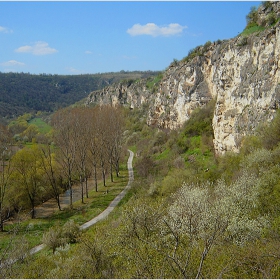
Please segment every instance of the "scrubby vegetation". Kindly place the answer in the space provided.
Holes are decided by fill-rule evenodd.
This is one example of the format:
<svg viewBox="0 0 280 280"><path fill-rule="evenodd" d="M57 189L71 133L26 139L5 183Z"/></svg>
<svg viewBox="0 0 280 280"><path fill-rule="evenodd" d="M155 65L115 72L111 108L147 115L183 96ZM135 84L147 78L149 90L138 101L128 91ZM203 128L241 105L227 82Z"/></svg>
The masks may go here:
<svg viewBox="0 0 280 280"><path fill-rule="evenodd" d="M241 35L243 36L247 36L253 33L263 31L266 27L270 27L274 25L278 20L279 22L279 18L272 8L271 10L264 18L260 18L257 7L253 6L252 8L251 6L251 10L246 17L247 24ZM269 1L265 1L260 5L266 9L270 9L272 7L272 3Z"/></svg>
<svg viewBox="0 0 280 280"><path fill-rule="evenodd" d="M182 59L183 62L188 62L192 60L194 58L198 56L202 56L208 51L210 46L211 46L211 41L207 41L204 45L201 45L194 48L189 51L187 56Z"/></svg>
<svg viewBox="0 0 280 280"><path fill-rule="evenodd" d="M74 221L78 222L80 218L73 216L67 225L52 223L41 235L41 241L49 245L41 253L25 258L2 272L2 277L49 278L268 278L279 278L279 237L280 191L279 187L280 175L280 152L279 111L271 123L259 128L256 134L243 139L240 153L236 154L229 153L220 157L216 157L213 150L213 134L211 122L213 116L214 100L205 107L196 110L189 120L178 131L161 130L147 126L145 121L146 108L130 110L123 108L126 121L125 141L127 146L136 152L136 157L134 162L135 182L124 200L107 220L96 225L84 233L78 233ZM43 262L44 269L38 269ZM25 240L22 246L29 243ZM22 232L20 236L28 236Z"/></svg>
<svg viewBox="0 0 280 280"><path fill-rule="evenodd" d="M159 84L162 79L163 75L163 73L159 73L156 77L152 78L154 77L149 78L146 84L147 88L151 90L152 93L155 93L158 88Z"/></svg>
<svg viewBox="0 0 280 280"><path fill-rule="evenodd" d="M0 230L1 242L0 252L1 278L182 278L279 278L280 252L280 109L271 122L260 125L254 133L242 139L239 153L227 153L221 157L214 153L212 121L216 100L212 100L205 107L196 109L185 124L177 130L159 129L146 124L148 104L136 109L118 108L112 112L112 108L69 108L57 111L49 122L49 115L23 114L6 126L0 126L0 154L1 158L0 179ZM71 203L68 208L42 219L36 218L33 208L44 199L57 196L63 188L71 190L73 181L79 182L82 191L90 172L96 189L84 194L86 199ZM124 156L120 153L121 147L128 148L135 152L134 167L134 181L132 187L122 201L106 220L83 232L78 230L78 226L100 213L126 185L128 179ZM209 48L210 42L190 52L186 60L201 54ZM38 254L28 255L30 248L41 243L48 246ZM256 21L256 12L253 8L248 17L248 29L253 28ZM162 77L158 75L148 81L147 86L151 89L156 88ZM11 149L11 141L19 150ZM97 170L100 179L94 178ZM19 260L14 263L5 260ZM114 169L116 176L111 177Z"/></svg>

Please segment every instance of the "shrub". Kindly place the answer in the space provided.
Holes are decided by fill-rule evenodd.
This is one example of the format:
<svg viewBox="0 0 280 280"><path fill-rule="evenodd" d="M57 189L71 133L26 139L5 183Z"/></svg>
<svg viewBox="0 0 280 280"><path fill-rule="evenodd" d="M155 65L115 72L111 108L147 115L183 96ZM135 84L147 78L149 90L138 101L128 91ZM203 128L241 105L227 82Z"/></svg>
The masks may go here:
<svg viewBox="0 0 280 280"><path fill-rule="evenodd" d="M271 25L275 24L277 20L276 14L274 12L270 12L272 13L269 13L266 19L266 24L270 26Z"/></svg>
<svg viewBox="0 0 280 280"><path fill-rule="evenodd" d="M246 137L242 140L240 152L244 155L246 155L252 152L257 149L261 148L261 140L258 136L252 135Z"/></svg>
<svg viewBox="0 0 280 280"><path fill-rule="evenodd" d="M207 50L208 52L208 50L212 43L210 42L212 41L207 41L204 45L202 49L202 51L204 54Z"/></svg>
<svg viewBox="0 0 280 280"><path fill-rule="evenodd" d="M68 243L75 243L80 234L79 227L74 221L70 219L70 220L65 223L62 229L62 236L66 241Z"/></svg>
<svg viewBox="0 0 280 280"><path fill-rule="evenodd" d="M51 250L52 248L53 255L55 252L56 248L66 244L65 240L62 238L61 233L62 232L60 227L56 226L52 227L51 227L48 232L44 233L42 240L43 243L47 245Z"/></svg>
<svg viewBox="0 0 280 280"><path fill-rule="evenodd" d="M278 110L274 118L271 123L267 126L264 126L260 128L260 136L262 140L263 146L268 149L272 149L277 146L280 141L280 110Z"/></svg>
<svg viewBox="0 0 280 280"><path fill-rule="evenodd" d="M247 16L246 15L247 26L246 28L250 27L249 26L249 25L256 24L258 20L258 14L257 9L254 5L252 8L251 6L251 9Z"/></svg>
<svg viewBox="0 0 280 280"><path fill-rule="evenodd" d="M174 202L168 211L169 215L168 221L174 232L179 234L188 235L190 239L195 239L200 238L215 243L212 238L232 241L237 244L243 244L250 240L260 237L263 229L267 225L267 221L264 217L256 215L252 217L252 213L256 207L256 202L258 195L258 189L256 183L256 177L245 174L238 179L238 180L227 187L223 181L219 181L215 186L205 182L202 186L195 184L183 184L176 194Z"/></svg>
<svg viewBox="0 0 280 280"><path fill-rule="evenodd" d="M161 73L159 73L156 77L152 79L153 78L148 79L147 84L146 82L146 87L152 91L154 94L158 88L159 84L163 77L163 74Z"/></svg>
<svg viewBox="0 0 280 280"><path fill-rule="evenodd" d="M80 234L78 225L75 224L73 220L70 220L66 222L62 228L58 226L54 226L49 229L49 231L44 234L42 239L43 243L47 245L48 247L52 249L53 253L55 253L56 248L62 247L69 243L75 243Z"/></svg>
<svg viewBox="0 0 280 280"><path fill-rule="evenodd" d="M143 158L138 161L135 165L137 172L141 177L146 177L150 174L152 173L154 166L154 161L148 156L144 156Z"/></svg>

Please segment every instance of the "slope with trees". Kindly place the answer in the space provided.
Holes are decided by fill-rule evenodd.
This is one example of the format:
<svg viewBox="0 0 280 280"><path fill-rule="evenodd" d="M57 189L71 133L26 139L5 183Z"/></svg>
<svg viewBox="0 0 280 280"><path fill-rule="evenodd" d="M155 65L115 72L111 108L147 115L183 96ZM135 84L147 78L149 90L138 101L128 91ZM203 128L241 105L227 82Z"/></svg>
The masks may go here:
<svg viewBox="0 0 280 280"><path fill-rule="evenodd" d="M64 225L55 225L44 234L44 241L52 251L44 250L41 254L25 258L23 262L9 267L9 271L0 270L1 277L12 278L185 278L279 278L280 250L279 236L280 232L280 156L280 109L271 122L260 125L251 136L243 137L240 141L240 152L216 156L214 151L212 121L216 102L210 102L206 105L194 111L189 120L178 130L160 129L146 124L147 106L133 110L108 107L97 107L84 111L89 124L88 161L90 167L85 168L95 174L110 174L114 165L120 162L116 159L114 149L119 149L119 142L136 152L135 171L135 180L131 189L124 200L106 220L85 232L77 234L75 224L70 221ZM69 109L57 111L53 120L66 120L53 123L58 128L57 135L65 129L74 134L68 140L75 139L73 176L78 179L83 175L83 145L78 148L79 136L84 136L84 130L80 129L79 110ZM118 129L113 130L124 122L126 131L120 134ZM57 149L64 149L65 142L56 140ZM121 110L124 117L119 123L114 123L121 115L117 110ZM81 214L77 213L75 217L81 220ZM103 178L104 185L109 182Z"/></svg>
<svg viewBox="0 0 280 280"><path fill-rule="evenodd" d="M149 127L140 122L136 127L134 120L143 115L145 111L137 110L133 111L125 110L126 127L130 132L126 138L127 145L136 151L137 155L135 165L135 181L125 203L121 204L113 216L107 218L106 223L98 224L76 239L76 245L72 247L71 242L55 249L56 253L52 257L46 251L25 260L25 264L32 264L32 268L44 261L48 268L43 271L40 277L71 278L236 278L279 278L278 266L280 262L279 249L279 181L280 177L279 168L279 112L271 124L260 127L257 134L243 139L241 152L237 154L227 154L218 158L214 157L211 127L211 122L207 121L213 114L213 106L198 110L180 131L165 131ZM23 269L25 277L30 277L34 271L26 267ZM15 268L12 275L19 276L24 275ZM63 237L60 227L58 231L58 243ZM143 173L144 162L149 162L148 168ZM63 264L55 265L63 255ZM106 161L110 170L110 161Z"/></svg>
<svg viewBox="0 0 280 280"><path fill-rule="evenodd" d="M61 108L66 107L88 96L90 92L100 89L110 84L126 79L136 79L148 77L156 75L159 72L147 71L136 71L132 72L120 71L122 72L113 73L74 75L55 75L45 74L35 75L27 73L0 73L0 117L11 118L27 113L40 111L53 112Z"/></svg>

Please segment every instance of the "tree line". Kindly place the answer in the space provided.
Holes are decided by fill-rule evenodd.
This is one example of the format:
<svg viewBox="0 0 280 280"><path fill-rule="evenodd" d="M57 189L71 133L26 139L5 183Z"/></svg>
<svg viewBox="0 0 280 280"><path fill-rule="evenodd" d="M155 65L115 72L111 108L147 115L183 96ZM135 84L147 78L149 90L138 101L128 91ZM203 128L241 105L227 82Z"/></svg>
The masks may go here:
<svg viewBox="0 0 280 280"><path fill-rule="evenodd" d="M73 104L88 96L90 92L101 89L109 85L125 79L137 79L144 78L156 75L159 72L147 71L136 71L132 72L124 72L97 74L71 75L46 75L48 74L35 75L27 73L0 73L0 117L11 118L24 114L38 111L53 112L59 109Z"/></svg>
<svg viewBox="0 0 280 280"><path fill-rule="evenodd" d="M63 190L69 189L70 199L69 207L73 208L73 183L79 181L82 203L84 198L89 196L88 185L88 178L92 176L94 180L95 191L98 191L98 180L100 176L105 187L107 179L114 180L114 176L119 176L119 167L122 150L122 139L124 124L123 114L120 108L109 106L100 106L88 108L67 108L57 111L52 117L51 123L53 128L52 135L41 139L41 143L34 143L17 151L13 144L11 135L7 127L1 125L0 152L0 158L1 162L0 173L0 230L4 231L4 222L15 213L21 210L30 210L31 217L35 219L35 206L52 197L56 199L58 208L61 209L59 196Z"/></svg>

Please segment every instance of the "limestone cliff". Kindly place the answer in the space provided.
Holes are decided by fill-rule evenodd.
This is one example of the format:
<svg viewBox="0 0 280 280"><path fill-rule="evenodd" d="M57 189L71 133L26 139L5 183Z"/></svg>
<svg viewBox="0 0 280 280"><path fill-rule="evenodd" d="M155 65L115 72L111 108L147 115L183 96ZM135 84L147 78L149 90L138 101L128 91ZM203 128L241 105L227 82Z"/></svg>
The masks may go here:
<svg viewBox="0 0 280 280"><path fill-rule="evenodd" d="M214 140L214 146L217 153L221 154L227 151L238 151L242 137L253 132L260 122L270 121L273 117L276 109L280 107L280 20L273 26L247 36L241 35L229 40L209 43L197 48L181 61L175 61L164 71L162 79L157 87L152 87L150 81L142 80L131 83L121 83L115 86L110 86L102 90L91 93L86 103L106 103L127 105L132 108L140 106L145 103L149 103L149 110L147 122L150 125L155 125L161 128L168 128L175 129L188 119L192 111L196 108L204 105L210 100L215 98L216 104L213 120ZM259 7L259 20L262 20L273 12L278 18L280 13L280 2L274 2L268 7Z"/></svg>

